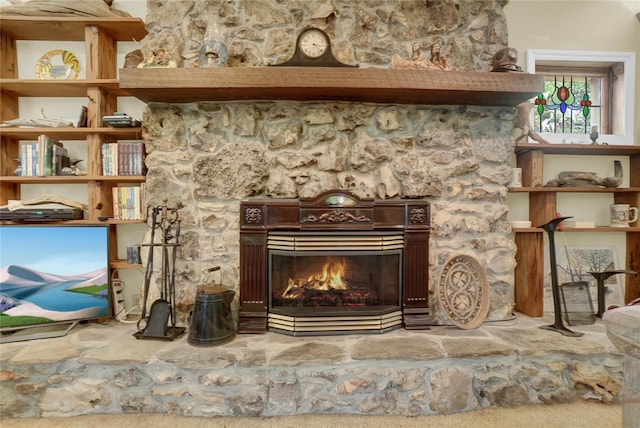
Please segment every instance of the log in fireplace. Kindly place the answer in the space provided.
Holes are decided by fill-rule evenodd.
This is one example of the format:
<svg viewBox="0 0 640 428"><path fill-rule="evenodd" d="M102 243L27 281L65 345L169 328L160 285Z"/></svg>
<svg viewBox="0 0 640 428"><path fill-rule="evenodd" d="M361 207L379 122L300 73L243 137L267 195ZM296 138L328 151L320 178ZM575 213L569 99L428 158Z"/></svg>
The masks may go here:
<svg viewBox="0 0 640 428"><path fill-rule="evenodd" d="M428 272L430 217L429 204L424 200L379 200L360 198L350 192L334 190L323 193L313 198L293 199L251 199L240 202L240 288L239 333L261 333L269 330L292 335L364 333L382 333L396 328L423 329L430 325L428 303Z"/></svg>

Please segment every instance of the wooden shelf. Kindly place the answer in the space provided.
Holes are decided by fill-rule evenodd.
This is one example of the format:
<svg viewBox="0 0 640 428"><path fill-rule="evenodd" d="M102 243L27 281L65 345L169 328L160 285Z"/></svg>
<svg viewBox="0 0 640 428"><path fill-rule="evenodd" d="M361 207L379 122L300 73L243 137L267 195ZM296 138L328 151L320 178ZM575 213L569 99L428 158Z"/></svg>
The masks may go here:
<svg viewBox="0 0 640 428"><path fill-rule="evenodd" d="M514 106L535 96L543 90L543 76L524 73L464 72L458 71L402 70L375 68L313 67L236 67L232 68L173 68L119 69L120 87L145 102L166 102L173 103L203 101L262 100L286 100L299 101L332 100L362 102L434 105L461 105Z"/></svg>
<svg viewBox="0 0 640 428"><path fill-rule="evenodd" d="M546 154L571 155L600 155L627 156L636 154L640 154L640 146L626 146L579 144L535 144L530 143L526 144L517 144L515 147L516 154L534 150L540 150Z"/></svg>
<svg viewBox="0 0 640 428"><path fill-rule="evenodd" d="M563 232L573 233L577 232L581 233L602 232L640 232L640 227L625 227L627 228L600 226L602 227L586 228L571 228L565 227L561 230L556 231L560 233ZM518 233L546 233L543 229L539 228L531 227L533 228L513 228L511 232Z"/></svg>
<svg viewBox="0 0 640 428"><path fill-rule="evenodd" d="M118 183L140 183L145 181L146 177L144 176L0 176L0 182L5 183L30 184L79 184L94 181Z"/></svg>
<svg viewBox="0 0 640 428"><path fill-rule="evenodd" d="M127 263L127 260L122 259L118 259L116 260L112 260L110 263L110 268L115 269L136 269L141 268L144 266L141 264L131 264Z"/></svg>
<svg viewBox="0 0 640 428"><path fill-rule="evenodd" d="M66 225L105 225L108 230L108 240L109 276L118 268L138 268L142 265L130 265L118 257L118 231L121 224L145 224L140 220L113 220L113 189L120 184L143 185L145 176L103 176L102 144L127 140L142 140L142 128L116 128L103 125L101 118L117 110L118 97L132 96L119 85L117 63L118 41L142 40L147 34L144 22L138 18L112 17L105 18L83 17L16 16L0 16L0 49L2 60L0 64L0 86L3 101L0 105L0 122L19 118L21 98L30 97L51 98L44 101L55 110L56 98L80 97L86 99L87 120L91 127L84 128L16 127L0 128L0 204L6 204L11 200L21 200L24 185L33 185L44 193L55 192L58 185L78 185L86 189L87 208L83 220L26 222L4 221L0 224L19 224L32 223ZM19 79L18 54L20 40L73 41L83 42L86 56L85 79L59 80ZM20 140L36 141L42 133L81 149L86 148L84 159L88 176L45 176L25 177L12 175L20 155ZM47 110L48 117L56 117L56 112Z"/></svg>
<svg viewBox="0 0 640 428"><path fill-rule="evenodd" d="M117 41L143 40L147 33L145 24L140 18L114 17L61 17L13 16L0 16L0 25L3 33L16 40L49 40L72 41L85 41L85 27L90 26L98 26L109 34Z"/></svg>
<svg viewBox="0 0 640 428"><path fill-rule="evenodd" d="M514 193L527 193L529 201L529 217L533 225L541 225L558 216L557 201L558 195L564 193L613 194L613 203L640 206L640 146L627 146L568 144L528 144L515 145L517 165L522 168L523 183L525 187L508 189ZM629 180L629 188L579 187L543 187L544 161L546 155L610 156L627 157L629 161L629 171L624 172ZM517 248L515 276L515 304L516 310L530 316L543 316L544 250L545 242L543 228L513 228ZM626 247L625 256L622 264L627 269L640 271L640 224L636 222L630 227L619 228L605 226L586 228L571 228L565 227L559 232L578 233L621 233L625 235ZM640 277L630 277L626 279L625 294L625 303L640 296ZM579 161L572 161L576 169L580 170Z"/></svg>
<svg viewBox="0 0 640 428"><path fill-rule="evenodd" d="M0 225L19 224L23 225L26 224L36 224L59 225L75 225L79 224L84 225L118 224L140 224L145 222L141 220L117 220L119 221L110 220L103 222L98 222L86 219L82 220L61 220L57 221L45 220L40 221L34 220L27 221L9 220L4 220L0 221ZM126 260L115 260L116 263L120 262L124 263L128 267L141 267L141 265L131 265L126 263Z"/></svg>
<svg viewBox="0 0 640 428"><path fill-rule="evenodd" d="M87 88L96 87L105 89L115 96L132 96L125 91L121 89L117 79L90 79L68 80L50 80L28 79L19 79L9 78L7 79L0 79L0 86L4 92L11 92L20 97L60 97L62 93L66 97L87 97Z"/></svg>
<svg viewBox="0 0 640 428"><path fill-rule="evenodd" d="M110 127L92 128L33 128L13 128L0 128L0 137L7 137L22 140L36 140L40 134L45 134L51 137L62 140L85 140L89 134L99 134L119 140L142 140L141 128L137 127L133 128L114 128Z"/></svg>
<svg viewBox="0 0 640 428"><path fill-rule="evenodd" d="M552 193L631 193L640 192L640 187L617 188L609 187L610 188L602 187L524 187L520 188L510 188L507 190L511 193L541 193L545 192Z"/></svg>

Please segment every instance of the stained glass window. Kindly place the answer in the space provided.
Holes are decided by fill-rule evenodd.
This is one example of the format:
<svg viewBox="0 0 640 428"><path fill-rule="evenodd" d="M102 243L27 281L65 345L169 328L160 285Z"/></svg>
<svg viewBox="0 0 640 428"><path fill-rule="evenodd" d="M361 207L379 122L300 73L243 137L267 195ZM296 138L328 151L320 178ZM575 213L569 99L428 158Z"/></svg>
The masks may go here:
<svg viewBox="0 0 640 428"><path fill-rule="evenodd" d="M594 129L600 132L607 132L608 126L603 114L607 110L602 107L602 100L606 98L603 91L608 87L605 77L601 74L583 73L562 74L548 73L555 70L549 70L545 72L544 91L535 98L534 121L536 131L559 134L589 134Z"/></svg>

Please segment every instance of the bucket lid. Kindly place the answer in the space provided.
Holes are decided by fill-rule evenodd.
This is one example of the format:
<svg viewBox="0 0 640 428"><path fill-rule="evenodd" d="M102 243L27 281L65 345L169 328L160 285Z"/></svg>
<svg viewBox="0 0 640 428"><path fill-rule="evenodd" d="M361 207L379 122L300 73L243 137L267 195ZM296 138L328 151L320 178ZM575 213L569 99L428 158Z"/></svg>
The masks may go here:
<svg viewBox="0 0 640 428"><path fill-rule="evenodd" d="M212 285L205 285L203 286L199 286L197 290L198 293L201 294L209 295L214 294L220 294L226 292L232 292L234 291L222 286Z"/></svg>

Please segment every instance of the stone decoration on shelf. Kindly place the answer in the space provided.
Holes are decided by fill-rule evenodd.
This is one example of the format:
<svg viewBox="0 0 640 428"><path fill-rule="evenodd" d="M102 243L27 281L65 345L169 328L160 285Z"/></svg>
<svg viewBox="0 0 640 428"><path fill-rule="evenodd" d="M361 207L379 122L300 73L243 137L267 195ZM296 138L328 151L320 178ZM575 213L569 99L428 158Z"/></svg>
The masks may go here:
<svg viewBox="0 0 640 428"><path fill-rule="evenodd" d="M448 70L448 64L446 58L440 53L441 45L441 41L437 39L431 46L431 55L429 59L422 58L420 43L414 43L412 46L412 57L408 60L403 59L397 54L392 57L392 66L396 69L413 69L436 70Z"/></svg>
<svg viewBox="0 0 640 428"><path fill-rule="evenodd" d="M559 173L558 178L549 180L545 186L546 187L599 187L614 188L622 185L623 173L621 162L617 160L614 160L614 176L601 178L594 172L572 171L564 171Z"/></svg>

